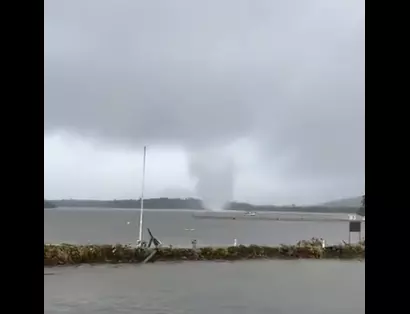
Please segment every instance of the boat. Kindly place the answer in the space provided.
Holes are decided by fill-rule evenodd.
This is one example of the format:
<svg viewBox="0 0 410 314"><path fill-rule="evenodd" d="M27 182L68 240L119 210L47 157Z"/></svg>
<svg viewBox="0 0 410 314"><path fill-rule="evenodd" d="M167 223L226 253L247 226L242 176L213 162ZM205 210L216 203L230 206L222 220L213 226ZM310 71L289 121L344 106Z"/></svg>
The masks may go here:
<svg viewBox="0 0 410 314"><path fill-rule="evenodd" d="M256 216L256 212L247 212L243 215L248 216Z"/></svg>
<svg viewBox="0 0 410 314"><path fill-rule="evenodd" d="M145 177L146 157L146 153L147 149L144 145L143 158L142 180L141 197L141 206L140 210L139 229L139 234L136 246L138 248L144 247L145 248L150 248L152 243L154 245L156 249L152 251L152 252L142 263L144 264L150 260L156 253L157 252L157 248L163 245L161 241L157 238L154 237L150 229L151 228L147 228L147 231L150 237L150 238L149 242L143 241L143 223L144 201L144 197Z"/></svg>

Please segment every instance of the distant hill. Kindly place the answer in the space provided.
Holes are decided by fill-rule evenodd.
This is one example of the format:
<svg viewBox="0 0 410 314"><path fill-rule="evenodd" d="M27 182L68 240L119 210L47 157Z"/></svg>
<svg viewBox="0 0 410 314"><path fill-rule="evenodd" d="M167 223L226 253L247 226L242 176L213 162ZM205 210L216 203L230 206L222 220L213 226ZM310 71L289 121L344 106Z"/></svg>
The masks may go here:
<svg viewBox="0 0 410 314"><path fill-rule="evenodd" d="M57 206L51 202L50 202L46 200L44 200L44 208L56 208Z"/></svg>
<svg viewBox="0 0 410 314"><path fill-rule="evenodd" d="M83 207L106 208L141 208L141 201L133 199L125 200L81 200L69 199L67 200L52 200L51 202L56 205L60 207ZM187 198L182 199L176 198L153 198L149 199L144 199L144 208L149 209L203 209L202 203L199 199Z"/></svg>
<svg viewBox="0 0 410 314"><path fill-rule="evenodd" d="M264 205L254 205L246 203L230 202L224 209L231 210L254 211L272 211L276 212L280 211L287 212L301 212L324 213L353 213L357 212L357 207L349 206L325 206L321 205L311 206L286 206ZM97 208L123 208L125 209L140 208L141 204L140 200L80 200L70 199L68 200L51 200L50 202L58 207ZM204 208L201 200L192 198L153 198L144 200L144 208L149 209L180 209L203 210Z"/></svg>
<svg viewBox="0 0 410 314"><path fill-rule="evenodd" d="M328 202L321 204L321 206L330 207L352 207L359 208L361 205L362 196L357 196L359 197L356 197L341 199Z"/></svg>

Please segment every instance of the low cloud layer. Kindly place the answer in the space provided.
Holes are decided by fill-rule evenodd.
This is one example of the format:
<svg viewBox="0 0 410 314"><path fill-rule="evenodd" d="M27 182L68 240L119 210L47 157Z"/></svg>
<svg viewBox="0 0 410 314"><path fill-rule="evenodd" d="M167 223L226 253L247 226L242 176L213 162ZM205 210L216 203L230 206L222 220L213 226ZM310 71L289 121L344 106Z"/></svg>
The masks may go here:
<svg viewBox="0 0 410 314"><path fill-rule="evenodd" d="M319 199L331 196L362 193L364 183L364 1L350 0L336 2L323 0L259 1L205 1L65 0L53 1L45 0L45 135L63 131L79 135L86 140L133 150L147 144L181 148L191 159L186 166L198 181L198 190L217 200L216 191L208 189L209 182L214 181L218 191L227 196L241 198L235 191L246 184L240 178L243 173L251 171L259 174L259 181L271 185L264 188L265 193L275 195L279 188L273 183L299 187L294 192L296 198L313 188ZM240 162L252 146L252 170Z"/></svg>

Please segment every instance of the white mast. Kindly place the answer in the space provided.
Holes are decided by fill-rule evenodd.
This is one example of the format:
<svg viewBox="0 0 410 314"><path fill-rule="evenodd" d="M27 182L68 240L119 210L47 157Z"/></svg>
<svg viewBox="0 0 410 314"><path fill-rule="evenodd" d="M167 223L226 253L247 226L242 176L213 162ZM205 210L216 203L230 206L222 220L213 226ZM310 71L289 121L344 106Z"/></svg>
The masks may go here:
<svg viewBox="0 0 410 314"><path fill-rule="evenodd" d="M142 182L141 201L140 215L139 226L139 236L137 244L137 246L141 246L143 238L142 228L143 226L143 214L144 206L143 208L144 200L144 192L145 178L145 174L146 154L146 146L144 146L143 163L143 169Z"/></svg>

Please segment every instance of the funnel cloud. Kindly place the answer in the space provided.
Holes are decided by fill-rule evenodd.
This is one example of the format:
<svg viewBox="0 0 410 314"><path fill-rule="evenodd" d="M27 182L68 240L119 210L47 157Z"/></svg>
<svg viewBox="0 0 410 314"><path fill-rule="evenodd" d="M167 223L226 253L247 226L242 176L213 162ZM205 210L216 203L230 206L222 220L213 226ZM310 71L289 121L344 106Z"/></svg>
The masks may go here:
<svg viewBox="0 0 410 314"><path fill-rule="evenodd" d="M45 0L44 44L45 198L138 198L140 193L142 146L148 145L146 197L201 197L208 208L219 209L229 200L276 204L308 204L364 194L364 117L365 21L364 0L329 1L325 0L256 1L230 0L191 1L87 0Z"/></svg>
<svg viewBox="0 0 410 314"><path fill-rule="evenodd" d="M196 151L190 155L190 163L189 167L191 175L197 180L196 185L196 192L201 197L204 208L216 211L224 209L225 205L229 202L233 200L234 178L234 171L233 158L222 148L215 147L215 148Z"/></svg>

